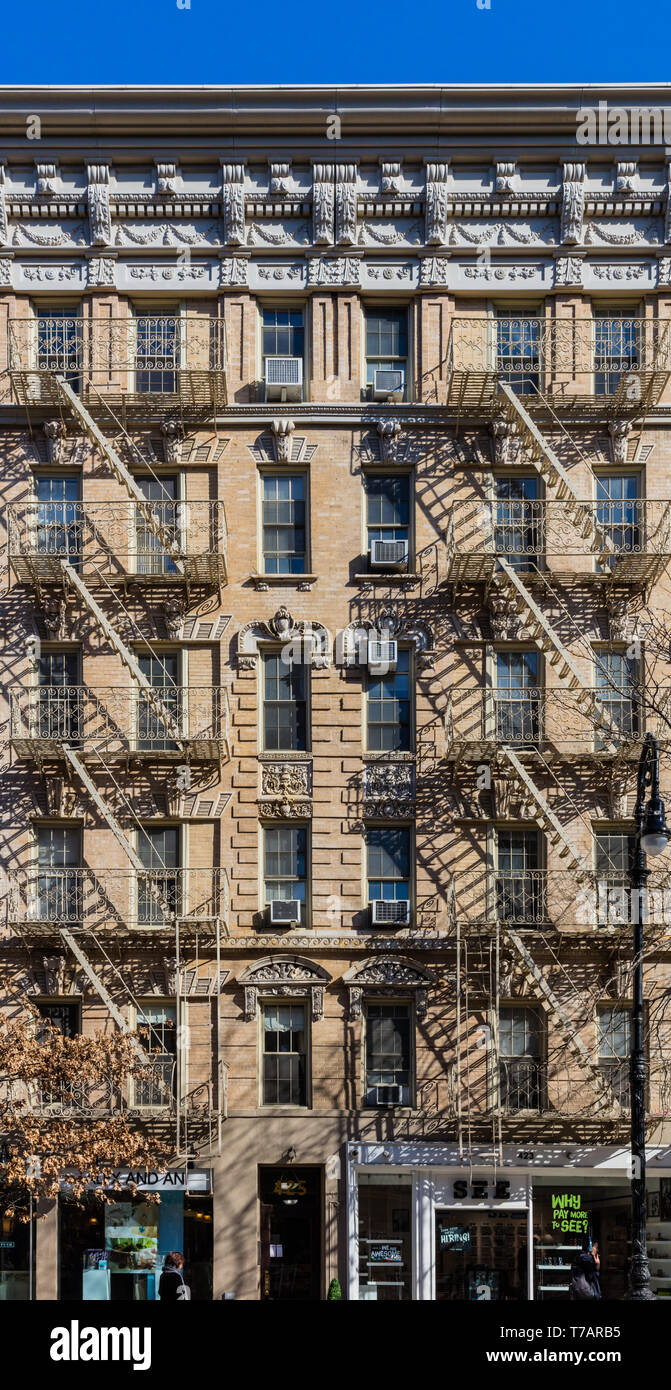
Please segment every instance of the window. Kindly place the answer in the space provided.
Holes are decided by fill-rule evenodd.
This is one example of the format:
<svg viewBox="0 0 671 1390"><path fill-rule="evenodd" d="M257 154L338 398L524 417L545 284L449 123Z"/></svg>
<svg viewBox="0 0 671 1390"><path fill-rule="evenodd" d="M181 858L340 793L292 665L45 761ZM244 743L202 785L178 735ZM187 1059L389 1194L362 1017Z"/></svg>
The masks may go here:
<svg viewBox="0 0 671 1390"><path fill-rule="evenodd" d="M143 750L177 751L178 744L170 737L171 720L178 729L182 723L182 708L183 688L180 683L181 665L181 651L163 651L155 654L138 654L138 663L141 671L156 694L165 717L156 708L141 688L138 693L137 716L138 749Z"/></svg>
<svg viewBox="0 0 671 1390"><path fill-rule="evenodd" d="M497 834L496 912L501 921L523 925L529 925L546 920L546 893L545 876L539 869L539 840L536 832L513 829L500 829Z"/></svg>
<svg viewBox="0 0 671 1390"><path fill-rule="evenodd" d="M595 831L595 866L597 882L597 920L600 927L625 925L631 921L631 883L630 874L634 859L636 845L635 836L621 831L599 831Z"/></svg>
<svg viewBox="0 0 671 1390"><path fill-rule="evenodd" d="M263 655L263 746L266 751L286 750L303 751L307 749L307 669L304 664L290 660L286 661L280 652L270 652Z"/></svg>
<svg viewBox="0 0 671 1390"><path fill-rule="evenodd" d="M542 1022L535 1010L529 1007L504 1006L499 1009L499 1079L501 1108L505 1111L530 1110L540 1110L543 1103L542 1054L543 1032Z"/></svg>
<svg viewBox="0 0 671 1390"><path fill-rule="evenodd" d="M43 1000L36 1003L40 1018L53 1027L65 1038L71 1039L80 1033L80 1002L53 1000ZM83 1105L87 1103L89 1086L77 1080L62 1084L54 1091L37 1080L37 1101L39 1106ZM38 1035L43 1046L48 1050L51 1040L46 1027Z"/></svg>
<svg viewBox="0 0 671 1390"><path fill-rule="evenodd" d="M180 831L178 826L143 825L138 832L138 855L145 869L138 876L138 925L149 927L165 927L175 915L181 915L183 911L182 874L180 870Z"/></svg>
<svg viewBox="0 0 671 1390"><path fill-rule="evenodd" d="M368 551L370 556L372 542L376 540L386 541L409 540L410 490L410 480L408 475L387 476L367 474L364 479L366 494Z"/></svg>
<svg viewBox="0 0 671 1390"><path fill-rule="evenodd" d="M263 476L263 493L262 512L264 572L268 574L302 574L306 570L306 479L304 475L267 475Z"/></svg>
<svg viewBox="0 0 671 1390"><path fill-rule="evenodd" d="M79 827L54 826L38 826L36 833L37 853L37 890L35 903L38 921L61 921L65 924L80 922L82 917L81 836Z"/></svg>
<svg viewBox="0 0 671 1390"><path fill-rule="evenodd" d="M81 483L79 476L58 475L39 475L36 480L37 502L37 528L36 547L39 554L53 555L69 561L75 567L79 566L82 546Z"/></svg>
<svg viewBox="0 0 671 1390"><path fill-rule="evenodd" d="M410 1105L411 1065L411 1005L396 1003L369 1003L366 1009L366 1106Z"/></svg>
<svg viewBox="0 0 671 1390"><path fill-rule="evenodd" d="M515 651L508 650L496 652L496 683L495 687L496 737L499 742L516 745L533 744L539 740L540 730L539 653L535 651Z"/></svg>
<svg viewBox="0 0 671 1390"><path fill-rule="evenodd" d="M69 1039L73 1038L80 1033L80 1003L58 1000L42 1000L37 1002L37 1007L41 1018L55 1027L62 1036Z"/></svg>
<svg viewBox="0 0 671 1390"><path fill-rule="evenodd" d="M79 388L80 380L82 337L82 321L76 306L40 306L40 312L37 318L37 370L55 372L64 377L76 392Z"/></svg>
<svg viewBox="0 0 671 1390"><path fill-rule="evenodd" d="M303 314L301 310L263 309L263 357L287 357L304 358L304 333Z"/></svg>
<svg viewBox="0 0 671 1390"><path fill-rule="evenodd" d="M166 535L169 543L181 545L179 506L179 481L177 477L166 476L159 478L138 477L136 481L144 497L151 502L151 513ZM136 504L135 517L136 571L140 574L161 575L177 573L174 561L167 553L164 546L141 513L140 508Z"/></svg>
<svg viewBox="0 0 671 1390"><path fill-rule="evenodd" d="M598 474L596 481L597 521L600 528L605 531L617 551L630 555L642 549L641 525L642 517L639 499L640 487L640 477L636 474ZM607 562L610 567L615 563L616 557L610 557Z"/></svg>
<svg viewBox="0 0 671 1390"><path fill-rule="evenodd" d="M517 309L497 309L496 314L496 370L500 380L507 382L518 395L535 395L540 387L541 352L540 337L541 319L532 315L520 317Z"/></svg>
<svg viewBox="0 0 671 1390"><path fill-rule="evenodd" d="M597 1008L597 1027L599 1068L604 1078L612 1089L615 1101L628 1108L630 1101L630 1074L629 1070L631 1045L631 1013L629 1008L618 1005L608 1005Z"/></svg>
<svg viewBox="0 0 671 1390"><path fill-rule="evenodd" d="M134 319L135 335L135 389L138 394L151 394L174 393L177 389L177 369L180 364L180 325L179 310L176 306L173 310L150 316L138 315Z"/></svg>
<svg viewBox="0 0 671 1390"><path fill-rule="evenodd" d="M638 665L635 659L627 657L624 651L597 650L595 654L595 680L598 704L602 707L624 739L638 736L640 728L639 708L636 696L638 685ZM596 747L603 747L606 739L596 734Z"/></svg>
<svg viewBox="0 0 671 1390"><path fill-rule="evenodd" d="M594 365L596 394L615 394L624 374L640 367L642 320L633 314L630 307L609 309L594 318Z"/></svg>
<svg viewBox="0 0 671 1390"><path fill-rule="evenodd" d="M380 900L389 901L410 900L410 828L370 827L366 832L368 898L369 902Z"/></svg>
<svg viewBox="0 0 671 1390"><path fill-rule="evenodd" d="M544 552L544 510L539 498L538 478L519 476L497 476L494 483L496 499L495 553L503 556L515 570L526 570L539 566Z"/></svg>
<svg viewBox="0 0 671 1390"><path fill-rule="evenodd" d="M162 1003L152 1000L138 1004L137 1015L137 1033L142 1046L149 1057L150 1074L145 1078L139 1078L134 1083L135 1104L139 1107L152 1108L169 1106L177 1091L176 1005L171 1003Z"/></svg>
<svg viewBox="0 0 671 1390"><path fill-rule="evenodd" d="M410 650L399 648L396 670L382 677L369 677L367 693L367 747L369 751L406 751L410 749L411 732L410 713Z"/></svg>
<svg viewBox="0 0 671 1390"><path fill-rule="evenodd" d="M304 1004L285 1004L265 1003L262 1010L263 1028L263 1061L262 1092L264 1105L284 1105L307 1106L307 1083L306 1008Z"/></svg>
<svg viewBox="0 0 671 1390"><path fill-rule="evenodd" d="M305 905L307 893L307 827L282 825L264 828L264 863L265 903L281 900L297 899Z"/></svg>
<svg viewBox="0 0 671 1390"><path fill-rule="evenodd" d="M40 739L65 740L75 742L80 741L83 731L83 717L82 690L80 684L80 652L72 649L47 649L41 648L38 664L38 686L36 706L31 707L36 716L34 723L38 726L34 731Z"/></svg>
<svg viewBox="0 0 671 1390"><path fill-rule="evenodd" d="M366 312L366 380L368 384L374 385L376 371L392 371L401 370L403 374L403 398L406 398L408 352L407 313L405 309L387 309L381 312L370 310Z"/></svg>

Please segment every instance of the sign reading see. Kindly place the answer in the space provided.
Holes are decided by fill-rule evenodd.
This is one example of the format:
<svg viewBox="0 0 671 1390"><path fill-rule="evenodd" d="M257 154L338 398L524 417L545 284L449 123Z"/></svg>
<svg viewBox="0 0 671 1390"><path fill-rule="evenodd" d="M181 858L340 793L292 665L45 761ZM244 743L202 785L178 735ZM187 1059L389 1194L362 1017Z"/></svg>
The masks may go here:
<svg viewBox="0 0 671 1390"><path fill-rule="evenodd" d="M458 1179L453 1182L453 1197L455 1201L471 1200L475 1201L498 1200L509 1200L511 1193L511 1186L510 1181L500 1180L493 1182L486 1180L474 1180Z"/></svg>

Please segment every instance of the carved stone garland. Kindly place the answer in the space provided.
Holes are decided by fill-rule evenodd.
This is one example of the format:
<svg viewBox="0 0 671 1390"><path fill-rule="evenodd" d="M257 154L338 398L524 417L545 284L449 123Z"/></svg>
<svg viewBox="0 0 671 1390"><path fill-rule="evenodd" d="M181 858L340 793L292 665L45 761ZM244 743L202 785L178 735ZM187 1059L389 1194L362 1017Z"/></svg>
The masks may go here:
<svg viewBox="0 0 671 1390"><path fill-rule="evenodd" d="M311 997L311 1014L313 1022L323 1018L325 985L333 978L324 967L299 956L287 955L277 955L272 957L267 957L246 967L238 977L238 983L244 988L245 1006L245 1021L250 1022L257 1017L259 998L302 998Z"/></svg>
<svg viewBox="0 0 671 1390"><path fill-rule="evenodd" d="M366 995L406 995L414 999L416 1016L421 1019L426 1015L428 1004L428 989L436 982L433 972L407 958L382 955L373 957L351 967L342 977L342 982L349 995L349 1017L351 1021L359 1020L362 1015L363 1000Z"/></svg>

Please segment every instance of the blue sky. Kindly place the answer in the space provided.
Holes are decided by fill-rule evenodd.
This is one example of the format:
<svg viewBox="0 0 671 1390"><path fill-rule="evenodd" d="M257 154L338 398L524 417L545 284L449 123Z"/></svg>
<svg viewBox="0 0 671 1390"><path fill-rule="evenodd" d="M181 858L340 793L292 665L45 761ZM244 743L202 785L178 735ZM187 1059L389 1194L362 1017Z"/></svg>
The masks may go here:
<svg viewBox="0 0 671 1390"><path fill-rule="evenodd" d="M658 0L554 0L478 0L444 0L412 5L395 0L369 0L365 5L331 2L324 6L303 0L228 4L223 0L46 0L25 0L25 4L5 3L0 83L218 83L513 82L666 81L671 75L668 56L671 33L671 7Z"/></svg>

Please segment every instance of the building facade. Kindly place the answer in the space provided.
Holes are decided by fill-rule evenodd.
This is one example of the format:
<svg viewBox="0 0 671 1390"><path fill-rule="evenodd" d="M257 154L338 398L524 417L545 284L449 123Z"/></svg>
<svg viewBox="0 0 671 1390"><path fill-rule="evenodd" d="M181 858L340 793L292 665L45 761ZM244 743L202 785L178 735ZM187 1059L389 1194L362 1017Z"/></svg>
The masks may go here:
<svg viewBox="0 0 671 1390"><path fill-rule="evenodd" d="M183 1247L194 1298L323 1299L334 1277L350 1299L562 1299L574 1248L587 1231L601 1241L604 1296L622 1297L629 1251L628 1065L632 976L630 867L637 763L645 732L660 738L663 784L668 782L671 513L671 199L663 148L578 143L580 93L572 89L139 89L0 93L0 445L3 461L5 691L2 818L6 903L1 949L7 1013L29 998L66 1032L138 1029L156 1073L123 1098L136 1123L173 1136L174 1164L134 1175L137 1193L75 1207L66 1194L0 1245L0 1273L6 1298L154 1298L161 1253ZM671 1049L665 859L652 872L645 964L650 1246L654 1289L671 1291ZM594 90L594 100L659 107L656 89ZM91 1097L31 1099L83 1124Z"/></svg>

